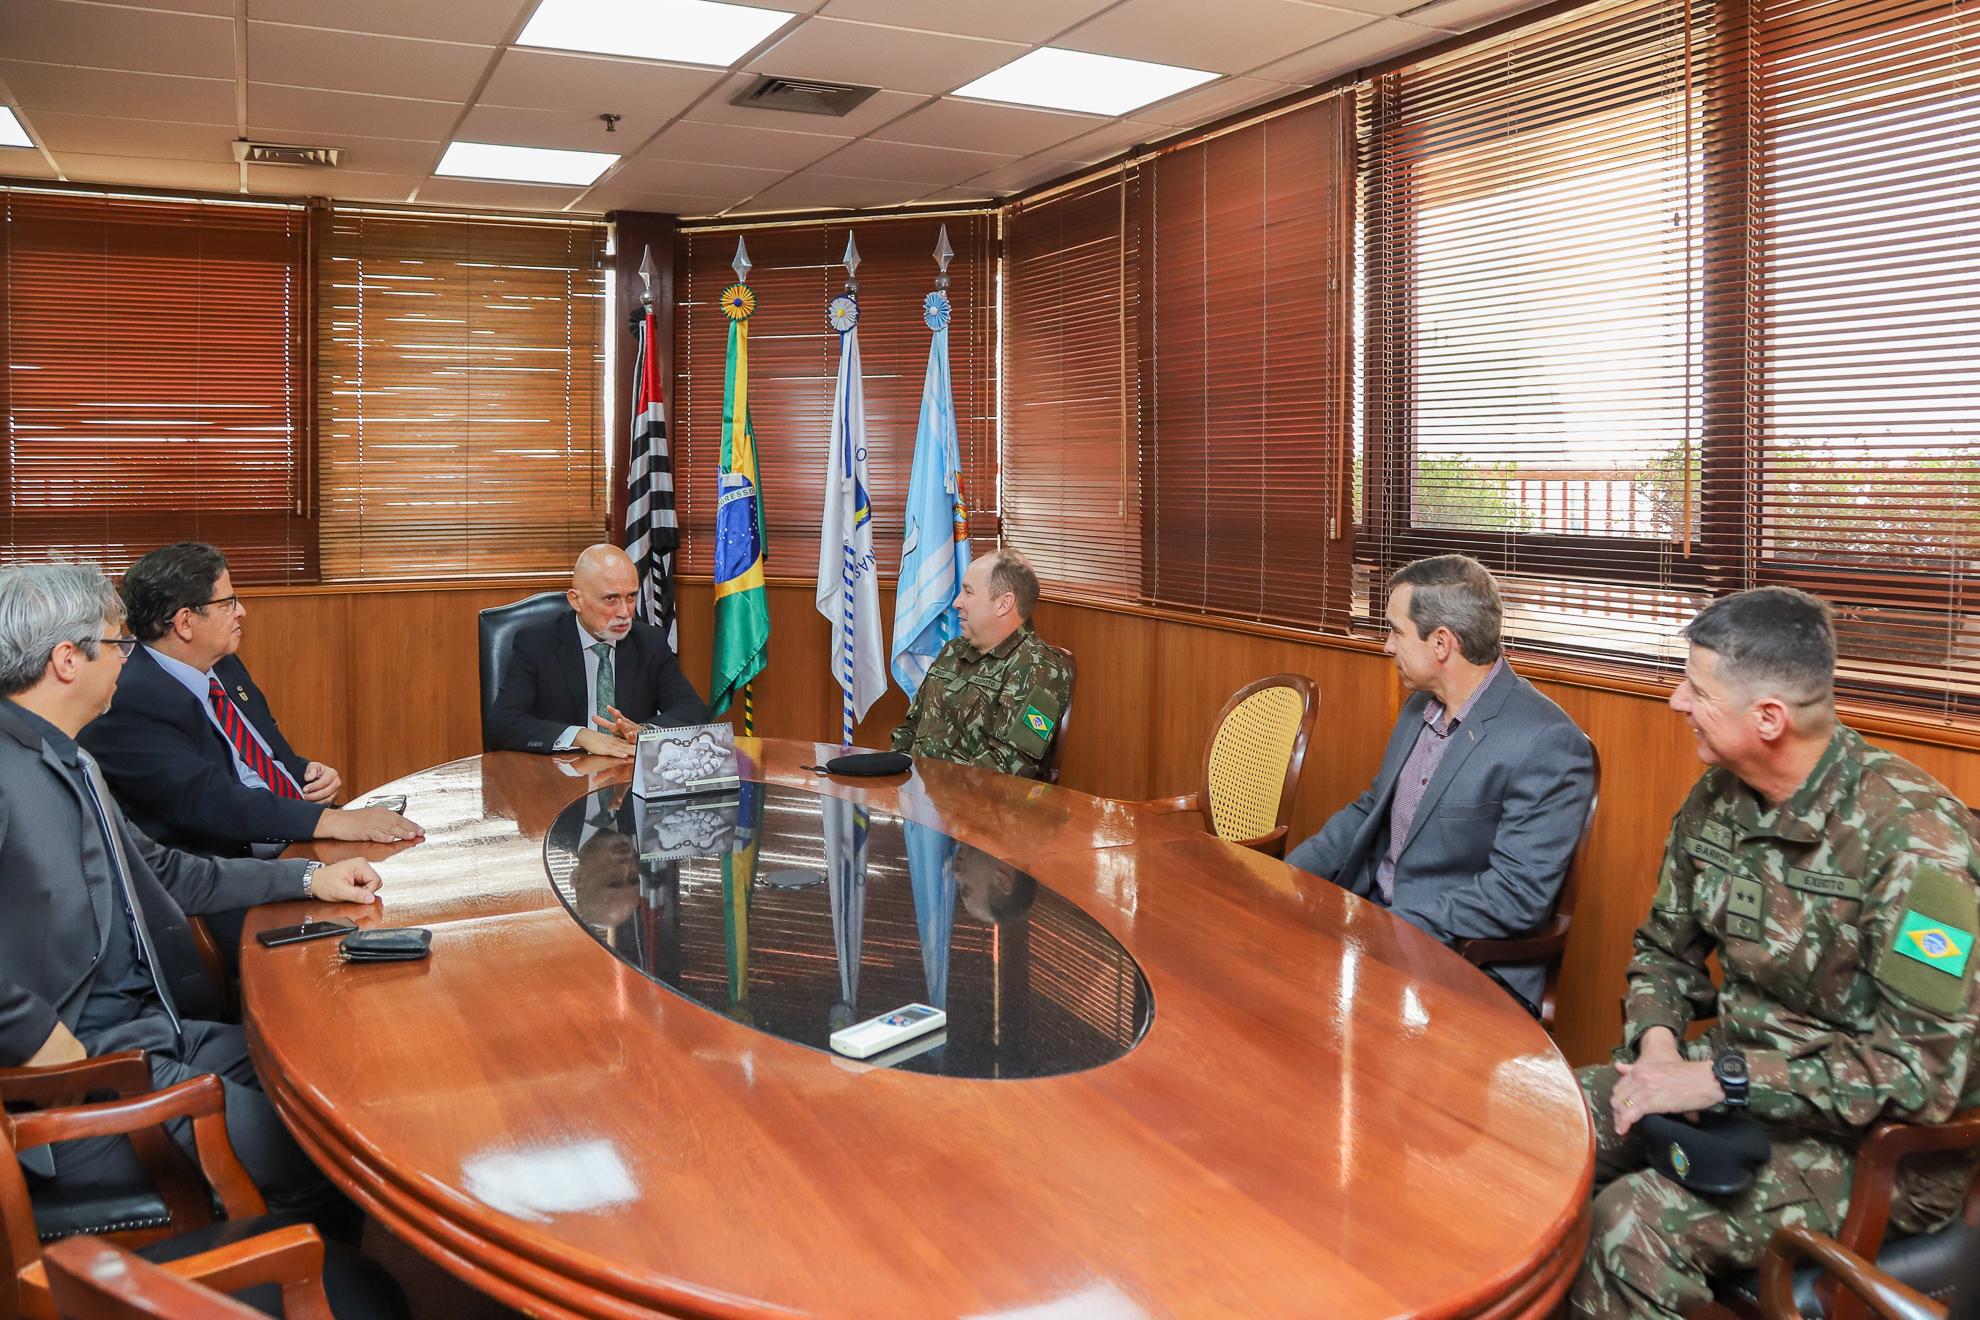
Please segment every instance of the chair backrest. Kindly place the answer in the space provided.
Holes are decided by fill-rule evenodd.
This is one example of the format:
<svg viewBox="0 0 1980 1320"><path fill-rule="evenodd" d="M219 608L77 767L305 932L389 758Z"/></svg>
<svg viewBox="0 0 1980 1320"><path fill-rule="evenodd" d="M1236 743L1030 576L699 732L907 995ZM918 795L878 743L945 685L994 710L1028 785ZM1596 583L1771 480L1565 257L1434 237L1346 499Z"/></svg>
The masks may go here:
<svg viewBox="0 0 1980 1320"><path fill-rule="evenodd" d="M1298 674L1278 674L1257 680L1236 692L1225 705L1206 749L1200 800L1208 825L1221 838L1235 842L1258 838L1288 824L1310 735L1317 715L1319 691L1313 680Z"/></svg>
<svg viewBox="0 0 1980 1320"><path fill-rule="evenodd" d="M201 1284L178 1277L145 1260L97 1238L81 1235L50 1246L43 1257L57 1313L66 1320L265 1320L261 1313Z"/></svg>
<svg viewBox="0 0 1980 1320"><path fill-rule="evenodd" d="M1590 740L1592 778L1591 795L1586 816L1562 883L1554 914L1559 922L1562 949L1549 959L1541 1006L1541 1020L1551 1033L1555 1019L1559 981L1564 960L1566 935L1570 929L1577 902L1581 876L1586 866L1601 791L1602 767L1599 751Z"/></svg>
<svg viewBox="0 0 1980 1320"><path fill-rule="evenodd" d="M542 592L511 604L480 610L478 618L479 665L482 722L485 748L488 726L494 702L510 659L513 637L521 629L562 616L569 617L573 612L564 591Z"/></svg>
<svg viewBox="0 0 1980 1320"><path fill-rule="evenodd" d="M1046 643L1047 647L1064 659L1070 671L1067 687L1066 704L1048 747L1045 761L1046 781L1055 785L1059 782L1062 762L1072 713L1078 671L1074 654L1070 649Z"/></svg>

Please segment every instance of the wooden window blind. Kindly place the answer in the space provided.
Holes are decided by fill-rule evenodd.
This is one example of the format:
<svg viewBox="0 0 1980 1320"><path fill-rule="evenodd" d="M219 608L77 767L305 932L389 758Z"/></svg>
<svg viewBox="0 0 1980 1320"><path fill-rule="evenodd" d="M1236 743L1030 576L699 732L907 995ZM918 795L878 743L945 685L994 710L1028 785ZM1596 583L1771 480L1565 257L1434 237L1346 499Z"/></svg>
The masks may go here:
<svg viewBox="0 0 1980 1320"><path fill-rule="evenodd" d="M1702 605L1689 510L1696 507L1699 351L1699 111L1711 24L1679 0L1603 0L1374 80L1360 98L1363 142L1365 555L1374 582L1366 608L1379 617L1386 573L1418 556L1470 552L1500 574L1507 594L1507 635L1516 642L1605 655L1676 657L1675 629Z"/></svg>
<svg viewBox="0 0 1980 1320"><path fill-rule="evenodd" d="M1026 554L1047 587L1091 597L1136 600L1141 594L1143 548L1140 393L1140 180L1133 170L1106 175L1006 211L1004 361L1005 365L1004 528L1008 541Z"/></svg>
<svg viewBox="0 0 1980 1320"><path fill-rule="evenodd" d="M943 224L956 254L949 267L951 385L973 539L996 536L995 313L994 214L968 213L841 223L820 222L682 231L677 329L676 498L683 533L682 572L712 572L716 479L719 466L728 321L717 299L736 279L731 267L740 231L753 264L749 280L758 302L749 326L749 395L763 492L768 572L809 579L817 568L839 340L826 321L827 303L844 290L847 235L857 232L861 352L876 560L883 579L898 573L905 504L931 338L921 307L939 272L933 254Z"/></svg>
<svg viewBox="0 0 1980 1320"><path fill-rule="evenodd" d="M1157 157L1140 167L1145 237L1141 245L1143 590L1152 603L1296 625L1348 628L1354 554L1349 456L1354 117L1351 101L1336 97Z"/></svg>
<svg viewBox="0 0 1980 1320"><path fill-rule="evenodd" d="M605 227L599 223L472 218L342 209L332 212L321 246L319 401L323 576L328 580L436 578L507 574L565 574L582 547L608 537L603 372Z"/></svg>
<svg viewBox="0 0 1980 1320"><path fill-rule="evenodd" d="M35 560L51 556L96 560L114 574L151 548L187 538L209 541L228 554L236 581L246 584L309 580L315 573L316 538L309 479L311 304L308 212L297 206L0 190L0 413L7 423L0 473L6 559Z"/></svg>
<svg viewBox="0 0 1980 1320"><path fill-rule="evenodd" d="M1980 22L1971 7L1939 0L1765 0L1737 9L1720 63L1707 201L1705 546L1717 585L1784 583L1815 591L1838 605L1842 678L1856 695L1954 714L1980 715L1980 360L1974 353L1974 316L1980 308L1980 117Z"/></svg>

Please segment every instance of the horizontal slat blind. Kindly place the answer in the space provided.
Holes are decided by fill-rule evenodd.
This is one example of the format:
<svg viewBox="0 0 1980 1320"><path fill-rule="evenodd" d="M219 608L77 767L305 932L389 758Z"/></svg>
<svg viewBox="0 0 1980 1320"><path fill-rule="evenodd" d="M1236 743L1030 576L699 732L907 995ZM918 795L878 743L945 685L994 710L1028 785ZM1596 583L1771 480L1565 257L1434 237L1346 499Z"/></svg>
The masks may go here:
<svg viewBox="0 0 1980 1320"><path fill-rule="evenodd" d="M741 230L753 266L748 281L758 300L749 326L749 394L763 490L770 573L806 577L816 574L839 340L827 323L826 305L845 288L847 233L857 232L861 352L876 562L884 579L898 573L906 497L931 339L921 308L939 272L933 253L945 224L955 256L949 267L951 384L973 539L995 540L997 508L994 369L995 309L994 216L981 213L840 223L809 222ZM718 303L720 292L735 282L736 229L683 230L676 363L680 378L676 457L676 499L683 530L682 571L711 572L728 323Z"/></svg>
<svg viewBox="0 0 1980 1320"><path fill-rule="evenodd" d="M1367 561L1377 577L1420 555L1466 550L1506 575L1509 635L1518 641L1616 655L1675 658L1674 629L1701 604L1691 549L1698 493L1699 232L1697 162L1703 59L1712 26L1681 0L1604 0L1378 79L1362 96L1366 273Z"/></svg>
<svg viewBox="0 0 1980 1320"><path fill-rule="evenodd" d="M305 581L314 576L316 535L308 504L309 304L307 211L293 206L38 193L0 190L0 405L8 428L0 472L6 559L83 558L117 572L147 550L181 539L204 539L222 548L242 584Z"/></svg>
<svg viewBox="0 0 1980 1320"><path fill-rule="evenodd" d="M338 210L328 223L321 256L319 419L321 430L322 572L327 580L414 578L566 572L579 550L607 535L603 409L603 224L531 222Z"/></svg>
<svg viewBox="0 0 1980 1320"><path fill-rule="evenodd" d="M1168 606L1344 630L1349 622L1353 538L1346 463L1351 381L1352 102L1336 98L1157 157L1142 168L1147 240L1143 243L1144 397L1141 448L1146 599Z"/></svg>
<svg viewBox="0 0 1980 1320"><path fill-rule="evenodd" d="M1139 173L1128 169L1006 211L1004 358L1005 365L1004 526L1007 539L1029 557L1045 586L1099 598L1137 600L1142 595L1141 468Z"/></svg>
<svg viewBox="0 0 1980 1320"><path fill-rule="evenodd" d="M1729 81L1722 106L1728 149L1714 164L1714 195L1726 199L1714 229L1749 235L1714 271L1710 319L1728 326L1713 342L1712 376L1733 381L1715 395L1714 423L1728 441L1709 478L1715 548L1743 579L1801 585L1839 603L1843 674L1858 693L1980 714L1980 358L1974 350L1980 295L1980 22L1971 6L1936 0L1768 0L1754 5L1729 57L1751 76ZM1747 449L1729 442L1744 419Z"/></svg>

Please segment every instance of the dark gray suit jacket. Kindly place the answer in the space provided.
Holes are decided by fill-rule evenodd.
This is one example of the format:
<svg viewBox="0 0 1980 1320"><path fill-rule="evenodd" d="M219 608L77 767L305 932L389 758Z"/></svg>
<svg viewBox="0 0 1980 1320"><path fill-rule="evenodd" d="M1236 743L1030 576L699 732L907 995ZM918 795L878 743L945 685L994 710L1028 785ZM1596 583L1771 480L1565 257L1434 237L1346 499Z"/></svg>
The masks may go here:
<svg viewBox="0 0 1980 1320"><path fill-rule="evenodd" d="M73 1031L116 922L126 920L114 865L80 778L82 771L66 765L13 702L0 698L0 1066L19 1066L44 1044L59 1019ZM218 1001L198 956L185 916L303 897L303 861L216 860L162 847L130 826L113 799L105 804L122 836L132 877L164 975L183 1018L216 1018Z"/></svg>
<svg viewBox="0 0 1980 1320"><path fill-rule="evenodd" d="M1396 863L1393 912L1446 944L1460 938L1513 938L1530 933L1550 917L1593 796L1592 744L1565 713L1507 666L1477 698L1431 778ZM1430 694L1417 693L1405 702L1372 787L1289 855L1288 862L1380 903L1376 873L1389 848L1391 811L1397 781L1421 730ZM1545 989L1543 967L1504 965L1492 969L1536 1005Z"/></svg>

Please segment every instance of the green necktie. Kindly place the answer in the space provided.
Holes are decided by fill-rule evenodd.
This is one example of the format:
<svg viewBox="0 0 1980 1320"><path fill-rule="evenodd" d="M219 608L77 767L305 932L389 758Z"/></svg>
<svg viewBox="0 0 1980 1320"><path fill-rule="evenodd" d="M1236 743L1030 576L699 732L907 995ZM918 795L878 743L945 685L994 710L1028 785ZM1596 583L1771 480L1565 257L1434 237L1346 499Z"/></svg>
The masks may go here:
<svg viewBox="0 0 1980 1320"><path fill-rule="evenodd" d="M612 661L612 649L608 643L600 642L590 648L598 657L596 688L596 715L611 720L608 708L616 703L615 682Z"/></svg>

